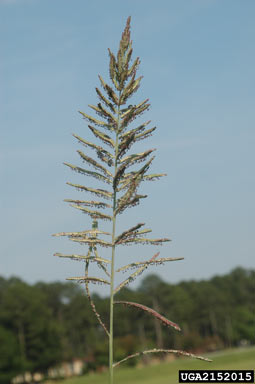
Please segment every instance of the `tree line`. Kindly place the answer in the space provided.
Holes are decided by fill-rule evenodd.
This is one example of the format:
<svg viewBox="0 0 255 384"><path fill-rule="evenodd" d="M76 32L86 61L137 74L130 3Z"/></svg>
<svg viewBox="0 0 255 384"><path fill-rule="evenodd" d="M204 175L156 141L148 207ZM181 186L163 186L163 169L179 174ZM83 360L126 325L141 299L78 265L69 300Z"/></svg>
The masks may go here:
<svg viewBox="0 0 255 384"><path fill-rule="evenodd" d="M245 344L255 344L255 317L254 313L255 293L255 270L248 270L238 267L227 275L214 277L206 281L192 281L170 284L162 280L156 275L150 275L143 279L140 286L135 290L124 288L118 295L118 300L126 300L134 302L142 302L178 324L183 332L177 332L163 326L148 314L120 306L116 306L115 337L115 360L119 360L125 356L146 348L167 348L180 349L192 352L205 352ZM9 383L13 377L26 371L47 373L48 368L56 365L63 361L69 361L75 358L84 358L84 371L107 365L108 353L108 345L104 332L100 327L81 286L76 284L56 282L50 283L38 282L32 286L16 277L6 279L0 276L0 384ZM109 299L93 294L93 299L103 319L108 319ZM136 360L132 359L129 364L135 364Z"/></svg>

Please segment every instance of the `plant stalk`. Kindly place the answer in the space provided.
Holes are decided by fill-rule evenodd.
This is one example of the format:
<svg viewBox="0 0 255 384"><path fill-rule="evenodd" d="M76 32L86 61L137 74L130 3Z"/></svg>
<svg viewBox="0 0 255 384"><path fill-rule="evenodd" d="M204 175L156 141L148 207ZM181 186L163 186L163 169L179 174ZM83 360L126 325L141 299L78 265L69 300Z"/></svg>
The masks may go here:
<svg viewBox="0 0 255 384"><path fill-rule="evenodd" d="M113 384L113 323L114 319L113 317L114 295L114 271L115 265L114 261L115 257L115 243L114 245L115 240L116 218L116 212L115 214L116 206L117 192L115 187L113 191L113 211L112 242L112 247L111 270L111 276L110 299L110 318L109 341L109 384ZM118 145L118 141L120 117L120 106L118 106L117 123L116 137L115 146L115 152L114 177L117 172L117 165ZM119 96L120 98L120 93Z"/></svg>

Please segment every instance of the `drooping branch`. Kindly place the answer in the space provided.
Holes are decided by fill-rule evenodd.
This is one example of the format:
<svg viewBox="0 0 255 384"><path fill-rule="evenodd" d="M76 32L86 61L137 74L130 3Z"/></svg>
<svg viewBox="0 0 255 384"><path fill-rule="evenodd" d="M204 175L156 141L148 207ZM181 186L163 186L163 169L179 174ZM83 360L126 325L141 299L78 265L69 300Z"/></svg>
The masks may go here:
<svg viewBox="0 0 255 384"><path fill-rule="evenodd" d="M109 338L109 332L106 327L103 321L102 320L100 315L97 311L94 303L91 297L89 287L89 283L87 279L85 282L85 287L87 296L90 304L94 313L97 318L97 319L107 335ZM86 262L85 273L85 277L89 278L88 277L88 268L89 264L90 263Z"/></svg>
<svg viewBox="0 0 255 384"><path fill-rule="evenodd" d="M125 306L129 306L134 307L148 313L158 320L163 324L166 326L171 327L179 331L181 331L181 328L175 323L169 320L165 317L160 314L156 311L155 310L148 307L139 303L130 302L126 301L115 301L114 304L121 304Z"/></svg>
<svg viewBox="0 0 255 384"><path fill-rule="evenodd" d="M101 268L108 277L111 278L111 276L103 262L100 261L96 264L98 264L99 268ZM101 260L101 259L98 254L98 252L95 246L94 248L95 258Z"/></svg>
<svg viewBox="0 0 255 384"><path fill-rule="evenodd" d="M114 368L121 364L121 363L125 362L130 359L136 357L153 353L171 353L183 356L191 357L196 359L205 361L210 362L212 362L212 360L201 356L195 355L191 353L184 351L180 350L166 349L151 349L153 350L149 350L135 353L135 354L130 355L123 359L117 362L113 365Z"/></svg>

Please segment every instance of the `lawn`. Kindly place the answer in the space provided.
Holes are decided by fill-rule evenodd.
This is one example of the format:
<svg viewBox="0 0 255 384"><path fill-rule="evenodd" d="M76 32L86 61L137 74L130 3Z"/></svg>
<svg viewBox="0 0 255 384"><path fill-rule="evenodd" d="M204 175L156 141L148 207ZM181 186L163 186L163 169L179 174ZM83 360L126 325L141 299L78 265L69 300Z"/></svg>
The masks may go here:
<svg viewBox="0 0 255 384"><path fill-rule="evenodd" d="M255 347L251 348L227 350L227 351L207 355L205 356L214 359L212 363L205 362L192 359L181 358L169 363L162 363L155 365L148 366L140 368L125 368L124 363L122 368L116 368L115 373L115 383L122 384L178 384L178 371L181 369L200 369L221 370L236 369L240 370L251 369L255 370ZM105 372L104 374L92 374L65 380L64 384L108 384L108 376Z"/></svg>

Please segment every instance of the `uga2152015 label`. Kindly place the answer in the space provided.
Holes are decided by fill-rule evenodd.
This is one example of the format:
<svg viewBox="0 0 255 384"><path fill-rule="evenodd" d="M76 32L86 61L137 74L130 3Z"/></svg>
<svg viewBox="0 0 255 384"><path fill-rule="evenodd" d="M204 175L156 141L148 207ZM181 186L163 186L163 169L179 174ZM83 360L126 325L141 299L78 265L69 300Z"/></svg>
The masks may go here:
<svg viewBox="0 0 255 384"><path fill-rule="evenodd" d="M179 383L194 383L192 382L201 383L254 383L254 370L179 370Z"/></svg>

